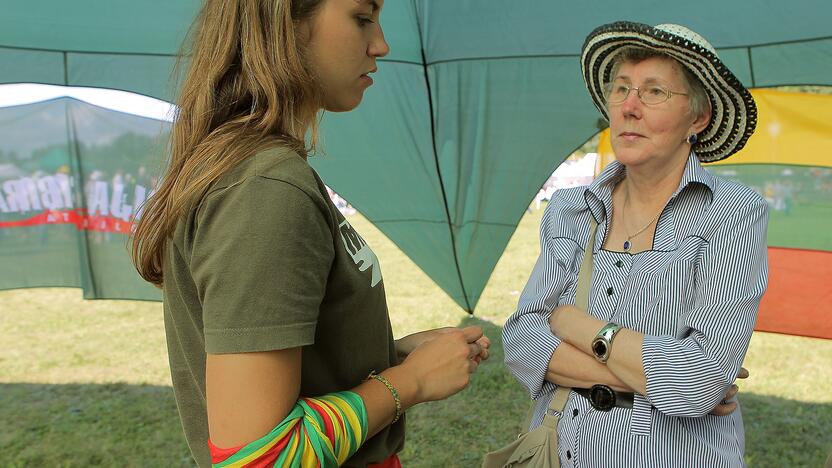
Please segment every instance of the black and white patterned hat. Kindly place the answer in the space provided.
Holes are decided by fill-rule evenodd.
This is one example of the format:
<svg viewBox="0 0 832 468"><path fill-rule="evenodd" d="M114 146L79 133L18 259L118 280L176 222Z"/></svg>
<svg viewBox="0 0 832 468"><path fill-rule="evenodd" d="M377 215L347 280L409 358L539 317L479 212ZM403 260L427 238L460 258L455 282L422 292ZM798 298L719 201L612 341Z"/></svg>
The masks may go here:
<svg viewBox="0 0 832 468"><path fill-rule="evenodd" d="M582 49L581 64L585 83L596 106L605 118L609 120L603 94L604 85L611 80L611 71L617 54L629 47L643 48L656 51L672 57L689 70L700 80L711 102L712 117L708 126L698 134L698 141L692 146L701 162L712 162L726 158L742 148L755 129L757 121L757 109L753 98L749 92L719 58L713 46L698 34L683 26L672 24L662 24L654 27L635 22L616 22L598 27L588 35Z"/></svg>

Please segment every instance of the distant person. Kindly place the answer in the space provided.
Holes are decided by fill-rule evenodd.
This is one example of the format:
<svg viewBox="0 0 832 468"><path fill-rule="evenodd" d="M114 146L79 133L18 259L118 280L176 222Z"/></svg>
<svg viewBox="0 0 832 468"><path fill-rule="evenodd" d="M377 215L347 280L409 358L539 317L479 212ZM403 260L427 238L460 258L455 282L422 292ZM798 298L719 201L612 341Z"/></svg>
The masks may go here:
<svg viewBox="0 0 832 468"><path fill-rule="evenodd" d="M546 193L545 189L541 188L536 195L534 200L535 204L535 210L539 210L541 208L542 200L543 202L546 198Z"/></svg>

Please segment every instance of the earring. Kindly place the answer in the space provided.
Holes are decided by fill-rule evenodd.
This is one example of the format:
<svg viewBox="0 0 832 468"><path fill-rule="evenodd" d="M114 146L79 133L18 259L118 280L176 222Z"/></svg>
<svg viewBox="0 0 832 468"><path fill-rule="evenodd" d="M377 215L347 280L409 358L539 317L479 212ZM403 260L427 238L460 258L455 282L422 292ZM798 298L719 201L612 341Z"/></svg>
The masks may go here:
<svg viewBox="0 0 832 468"><path fill-rule="evenodd" d="M687 142L692 145L693 145L698 141L698 137L696 133L692 134L687 138Z"/></svg>

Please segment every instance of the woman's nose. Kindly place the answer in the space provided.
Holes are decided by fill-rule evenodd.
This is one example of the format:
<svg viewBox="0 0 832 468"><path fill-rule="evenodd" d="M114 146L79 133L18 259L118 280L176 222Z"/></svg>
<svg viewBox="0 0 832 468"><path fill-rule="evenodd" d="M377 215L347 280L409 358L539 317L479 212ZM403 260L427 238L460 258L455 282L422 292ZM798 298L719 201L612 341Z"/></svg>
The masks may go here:
<svg viewBox="0 0 832 468"><path fill-rule="evenodd" d="M375 57L384 57L389 53L390 49L389 45L386 40L382 29L380 25L377 29L377 33L373 37L368 48L368 55Z"/></svg>
<svg viewBox="0 0 832 468"><path fill-rule="evenodd" d="M638 95L638 89L632 88L629 93L625 99L620 105L622 113L626 115L630 115L638 113L641 111L643 104L640 99Z"/></svg>

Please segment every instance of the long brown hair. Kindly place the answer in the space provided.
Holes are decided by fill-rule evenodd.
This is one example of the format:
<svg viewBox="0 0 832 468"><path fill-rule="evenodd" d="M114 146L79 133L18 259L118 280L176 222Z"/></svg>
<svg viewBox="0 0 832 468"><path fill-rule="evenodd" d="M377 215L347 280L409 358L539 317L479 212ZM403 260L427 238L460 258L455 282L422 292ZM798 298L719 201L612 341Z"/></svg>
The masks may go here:
<svg viewBox="0 0 832 468"><path fill-rule="evenodd" d="M181 87L169 145L170 158L158 190L146 203L132 239L132 260L140 275L146 280L158 286L163 282L163 265L166 246L178 221L205 193L212 183L243 160L260 150L279 144L287 145L304 154L313 149L317 133L317 112L320 107L320 93L304 58L304 51L297 30L298 23L312 16L323 0L207 0L191 28L177 68L186 56L191 61ZM305 144L305 135L311 129L310 147Z"/></svg>

